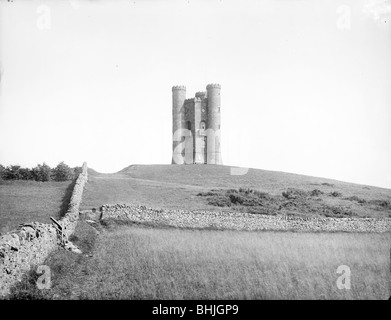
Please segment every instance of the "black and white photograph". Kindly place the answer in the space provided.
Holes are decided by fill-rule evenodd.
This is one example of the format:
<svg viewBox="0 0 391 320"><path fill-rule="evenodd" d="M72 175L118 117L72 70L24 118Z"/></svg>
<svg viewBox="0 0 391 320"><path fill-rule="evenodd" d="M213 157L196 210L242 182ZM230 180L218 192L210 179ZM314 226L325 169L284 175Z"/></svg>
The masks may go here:
<svg viewBox="0 0 391 320"><path fill-rule="evenodd" d="M0 0L0 300L0 304L23 300L124 300L144 315L157 318L243 317L269 300L390 300L391 288L391 0Z"/></svg>

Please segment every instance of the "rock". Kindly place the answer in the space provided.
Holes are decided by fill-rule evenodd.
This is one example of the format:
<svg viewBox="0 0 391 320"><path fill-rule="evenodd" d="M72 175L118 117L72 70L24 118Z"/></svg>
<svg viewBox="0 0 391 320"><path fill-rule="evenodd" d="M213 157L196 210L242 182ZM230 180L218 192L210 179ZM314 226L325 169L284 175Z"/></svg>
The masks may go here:
<svg viewBox="0 0 391 320"><path fill-rule="evenodd" d="M4 245L16 251L19 249L20 245L20 240L17 234L13 233L9 234L6 234L1 237L1 245L4 246Z"/></svg>
<svg viewBox="0 0 391 320"><path fill-rule="evenodd" d="M65 244L64 248L69 251L76 253L81 254L82 252L78 247L69 241Z"/></svg>

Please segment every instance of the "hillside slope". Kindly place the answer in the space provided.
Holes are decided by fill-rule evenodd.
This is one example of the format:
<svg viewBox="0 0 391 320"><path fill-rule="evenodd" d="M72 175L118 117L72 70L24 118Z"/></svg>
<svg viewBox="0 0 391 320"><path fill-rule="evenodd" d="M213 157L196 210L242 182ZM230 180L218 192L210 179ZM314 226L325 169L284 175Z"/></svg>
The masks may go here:
<svg viewBox="0 0 391 320"><path fill-rule="evenodd" d="M346 208L358 216L387 217L391 215L391 208L389 204L391 200L391 190L375 187L343 182L329 179L279 172L269 171L250 168L246 174L238 175L232 174L232 167L216 165L132 165L114 174L101 174L89 168L89 179L83 197L81 209L97 208L103 204L125 203L138 204L156 208L173 209L229 211L233 208L225 207L217 207L209 204L208 198L197 196L202 192L206 192L212 189L227 189L248 188L258 190L285 200L281 195L290 187L307 193L318 189L322 195L312 200L331 207ZM303 199L301 207L296 209L298 214L303 206L310 206Z"/></svg>

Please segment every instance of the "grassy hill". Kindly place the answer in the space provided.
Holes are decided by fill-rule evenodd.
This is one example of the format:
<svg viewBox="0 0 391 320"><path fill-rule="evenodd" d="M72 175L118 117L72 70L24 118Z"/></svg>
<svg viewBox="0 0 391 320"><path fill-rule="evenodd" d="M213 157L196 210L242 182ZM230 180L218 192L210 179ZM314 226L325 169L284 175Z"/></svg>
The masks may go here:
<svg viewBox="0 0 391 320"><path fill-rule="evenodd" d="M314 198L305 198L299 203L294 204L295 210L289 202L290 209L281 211L291 213L316 212L320 203L322 208L350 211L356 216L387 217L391 214L391 190L387 189L344 182L328 179L288 173L262 170L250 168L246 174L240 175L233 175L231 171L233 167L217 165L132 165L114 174L101 174L89 168L89 180L84 193L81 209L90 209L108 203L132 203L151 207L169 209L208 210L231 211L233 207L221 207L210 204L210 198L197 196L216 188L222 191L234 188L250 188L273 195L273 208L286 204L288 199L284 199L281 194L289 188L309 193L317 189L320 193Z"/></svg>

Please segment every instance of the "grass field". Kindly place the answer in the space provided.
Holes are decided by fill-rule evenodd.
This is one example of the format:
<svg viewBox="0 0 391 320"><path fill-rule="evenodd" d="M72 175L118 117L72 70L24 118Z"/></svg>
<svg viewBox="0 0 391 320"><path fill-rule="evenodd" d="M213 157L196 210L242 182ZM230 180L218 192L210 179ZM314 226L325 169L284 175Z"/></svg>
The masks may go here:
<svg viewBox="0 0 391 320"><path fill-rule="evenodd" d="M60 249L49 255L45 262L50 268L52 276L52 287L48 290L38 290L35 283L38 276L32 271L14 289L10 299L360 299L388 299L390 295L390 233L309 233L229 231L180 229L122 223L106 220L94 228L80 219L75 234L69 239L82 250L83 254L77 254ZM102 174L90 169L88 181L84 190L81 210L95 208L107 203L128 203L168 209L232 210L209 204L208 196L198 196L213 189L219 189L217 197L225 196L226 189L251 188L272 196L287 198L281 194L291 187L308 193L315 189L322 192L314 201L331 206L340 206L352 211L355 216L388 217L390 213L389 202L391 198L390 190L313 177L285 173L251 169L244 175L232 175L228 166L207 166L135 165L114 174ZM33 204L30 194L39 193L13 185L2 190L20 195L30 199L18 209L32 220L36 219L28 212L36 212L37 205L50 202L45 197ZM336 283L339 276L336 269L342 265L348 266L351 271L351 289L339 290ZM3 195L14 207L18 201ZM252 194L245 201L255 201ZM297 208L306 208L310 201ZM60 212L61 201L56 204Z"/></svg>
<svg viewBox="0 0 391 320"><path fill-rule="evenodd" d="M296 188L307 192L317 189L325 193L320 198L324 205L332 207L340 207L344 210L352 211L355 216L382 217L389 217L391 213L391 206L383 207L369 204L369 201L383 200L391 204L391 190L302 175L256 169L250 169L245 175L231 175L231 167L225 166L218 166L186 165L182 166L164 165L132 165L115 174L101 174L89 169L89 180L84 191L81 209L97 208L103 204L130 203L165 209L210 210L226 211L232 209L219 207L208 204L208 199L197 196L200 192L207 192L214 188L220 188L225 189L242 187L251 188L274 195L280 195L289 188ZM364 200L368 202L364 204L354 200L346 200L351 197ZM329 195L333 192L337 192L341 195L335 197Z"/></svg>
<svg viewBox="0 0 391 320"><path fill-rule="evenodd" d="M8 181L0 180L0 233L4 233L16 228L19 224L34 221L46 223L50 223L49 216L59 217L66 212L69 201L72 191L73 183L69 181L61 182L56 182L52 181L48 182L24 181Z"/></svg>
<svg viewBox="0 0 391 320"><path fill-rule="evenodd" d="M36 277L33 273L14 289L12 298L57 299L388 299L390 295L390 234L314 233L221 231L167 229L109 223L97 238L92 228L84 222L80 222L73 241L89 256L62 251L52 253L45 263L50 266L52 273L52 289L39 292L34 283ZM351 288L339 290L336 283L339 276L336 269L341 265L347 265L351 271Z"/></svg>

